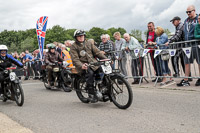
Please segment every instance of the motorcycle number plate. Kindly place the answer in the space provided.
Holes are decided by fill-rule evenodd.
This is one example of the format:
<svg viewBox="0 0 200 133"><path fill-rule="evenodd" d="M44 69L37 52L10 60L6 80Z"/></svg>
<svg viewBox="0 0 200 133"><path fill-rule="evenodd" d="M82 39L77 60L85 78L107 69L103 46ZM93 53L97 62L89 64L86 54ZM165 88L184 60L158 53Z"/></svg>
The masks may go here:
<svg viewBox="0 0 200 133"><path fill-rule="evenodd" d="M112 69L110 65L106 66L105 65L101 65L102 69L105 74L108 74L112 73Z"/></svg>
<svg viewBox="0 0 200 133"><path fill-rule="evenodd" d="M14 81L16 78L16 74L13 72L12 71L9 75L11 81Z"/></svg>

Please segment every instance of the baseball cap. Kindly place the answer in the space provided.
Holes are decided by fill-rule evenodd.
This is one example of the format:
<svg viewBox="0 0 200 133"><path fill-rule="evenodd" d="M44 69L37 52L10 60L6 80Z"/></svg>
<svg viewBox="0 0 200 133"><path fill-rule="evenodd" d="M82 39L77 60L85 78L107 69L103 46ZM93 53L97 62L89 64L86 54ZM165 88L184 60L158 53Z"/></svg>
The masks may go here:
<svg viewBox="0 0 200 133"><path fill-rule="evenodd" d="M176 16L171 20L169 21L172 22L175 20L181 20L181 18L177 16Z"/></svg>

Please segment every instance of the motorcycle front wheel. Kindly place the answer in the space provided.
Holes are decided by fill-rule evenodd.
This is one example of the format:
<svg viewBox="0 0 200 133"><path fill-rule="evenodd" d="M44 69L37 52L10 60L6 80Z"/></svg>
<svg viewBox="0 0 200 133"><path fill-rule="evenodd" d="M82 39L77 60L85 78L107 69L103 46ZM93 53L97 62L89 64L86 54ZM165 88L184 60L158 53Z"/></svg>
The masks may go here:
<svg viewBox="0 0 200 133"><path fill-rule="evenodd" d="M16 103L18 106L22 106L24 103L24 93L22 87L20 83L14 83L13 84L12 83L13 87L14 96Z"/></svg>
<svg viewBox="0 0 200 133"><path fill-rule="evenodd" d="M89 103L88 97L88 93L86 89L86 82L84 78L79 78L81 79L78 79L77 83L77 87L75 88L76 92L77 95L81 102L85 103Z"/></svg>
<svg viewBox="0 0 200 133"><path fill-rule="evenodd" d="M48 79L45 77L43 81L44 83L45 88L48 90L52 89L51 88L48 84Z"/></svg>
<svg viewBox="0 0 200 133"><path fill-rule="evenodd" d="M118 108L122 109L126 109L131 106L133 98L133 93L130 85L127 80L123 77L118 75L114 75L116 76L111 77L111 86L110 90L111 96L113 102Z"/></svg>

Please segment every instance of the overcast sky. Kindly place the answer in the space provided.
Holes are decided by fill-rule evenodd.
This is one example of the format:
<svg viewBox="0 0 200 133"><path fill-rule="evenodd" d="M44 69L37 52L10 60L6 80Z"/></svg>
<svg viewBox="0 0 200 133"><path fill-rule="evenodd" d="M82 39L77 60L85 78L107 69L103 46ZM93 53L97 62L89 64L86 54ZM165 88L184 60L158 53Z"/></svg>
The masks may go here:
<svg viewBox="0 0 200 133"><path fill-rule="evenodd" d="M147 22L151 21L155 22L155 25L170 29L171 32L174 32L174 27L169 21L175 16L180 16L183 20L188 16L185 12L188 6L189 5L194 4L196 7L196 11L199 15L200 11L200 0L0 0L0 32L5 29L10 30L24 30L32 28L35 28L36 22L39 17L44 16L48 16L49 18L47 28L50 28L55 25L59 25L67 29L75 28L88 30L94 27L98 27L106 29L112 27L121 27L125 28L129 32L133 29L138 29L143 31L147 29Z"/></svg>

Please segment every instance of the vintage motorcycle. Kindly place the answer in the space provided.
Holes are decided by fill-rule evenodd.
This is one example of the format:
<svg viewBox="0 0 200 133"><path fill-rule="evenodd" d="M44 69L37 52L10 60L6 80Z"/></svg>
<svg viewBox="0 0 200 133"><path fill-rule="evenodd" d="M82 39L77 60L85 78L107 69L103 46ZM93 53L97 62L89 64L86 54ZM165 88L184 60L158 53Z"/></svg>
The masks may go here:
<svg viewBox="0 0 200 133"><path fill-rule="evenodd" d="M51 82L52 86L49 86L48 83L48 70L46 69L46 65L42 65L41 76L42 74L42 80L44 83L45 88L49 90L52 89L57 89L61 88L66 92L71 92L72 90L71 83L72 85L72 80L69 74L71 68L67 67L69 65L66 61L64 64L59 62L55 62L53 65L53 74L52 72L53 81Z"/></svg>
<svg viewBox="0 0 200 133"><path fill-rule="evenodd" d="M120 74L119 70L115 69L116 70L112 70L111 64L110 66L111 60L109 59L103 59L105 60L100 60L97 62L90 62L88 67L92 66L92 65L96 66L100 66L102 68L102 72L99 72L101 73L95 75L95 80L94 84L95 92L98 102L99 101L105 102L110 100L112 102L119 108L122 109L126 109L131 106L133 98L133 95L131 87L127 80L125 79L123 75ZM84 103L89 103L90 101L88 97L88 90L86 87L86 80L85 75L77 75L75 78L74 83L74 87L77 95L81 102L82 101ZM83 49L80 53L81 56L89 56ZM120 80L120 85L119 83Z"/></svg>
<svg viewBox="0 0 200 133"><path fill-rule="evenodd" d="M16 69L16 67L9 67L11 68L6 68L6 70L4 70L1 68L0 68L2 71L4 76L5 77L3 82L1 83L1 87L3 90L3 102L7 102L5 101L10 100L15 101L18 106L22 106L24 103L24 93L20 82L18 77L16 76L15 72L13 72L11 71Z"/></svg>

